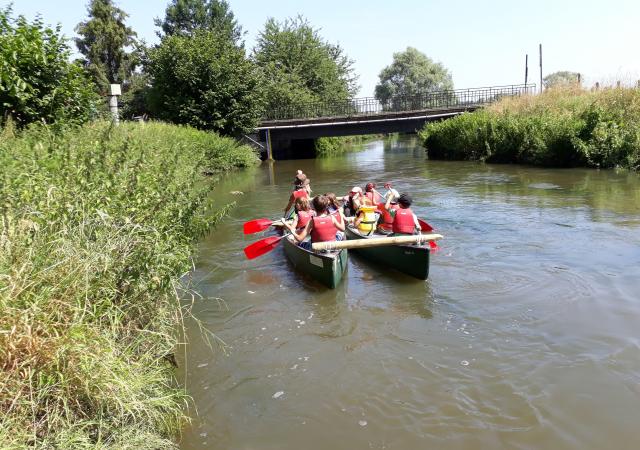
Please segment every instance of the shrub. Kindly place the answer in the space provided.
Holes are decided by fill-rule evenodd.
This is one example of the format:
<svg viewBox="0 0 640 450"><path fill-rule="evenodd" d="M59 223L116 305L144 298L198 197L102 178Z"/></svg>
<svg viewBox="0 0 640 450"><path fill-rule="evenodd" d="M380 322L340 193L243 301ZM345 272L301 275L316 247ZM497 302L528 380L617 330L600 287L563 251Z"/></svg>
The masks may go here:
<svg viewBox="0 0 640 450"><path fill-rule="evenodd" d="M506 163L519 163L563 167L587 166L608 168L621 166L637 170L640 145L639 135L640 119L640 91L635 89L607 89L596 92L588 92L575 87L550 89L541 95L504 99L488 108L441 122L427 124L419 133L430 157L437 159L464 159Z"/></svg>
<svg viewBox="0 0 640 450"><path fill-rule="evenodd" d="M172 363L176 345L176 328L185 312L179 303L180 275L189 270L193 241L208 231L224 214L228 206L214 205L209 195L213 184L201 173L254 164L258 159L251 149L213 134L157 123L128 123L115 128L106 123L94 123L59 135L44 127L33 127L17 137L6 131L0 143L0 361L0 448L153 448L170 447L185 418L183 409L188 396L174 383Z"/></svg>
<svg viewBox="0 0 640 450"><path fill-rule="evenodd" d="M69 62L70 49L60 32L60 28L53 29L46 26L38 19L31 23L21 16L16 19L11 18L11 9L0 9L0 126L11 116L20 128L33 122L56 123L82 123L96 116L99 99L83 69L77 64Z"/></svg>

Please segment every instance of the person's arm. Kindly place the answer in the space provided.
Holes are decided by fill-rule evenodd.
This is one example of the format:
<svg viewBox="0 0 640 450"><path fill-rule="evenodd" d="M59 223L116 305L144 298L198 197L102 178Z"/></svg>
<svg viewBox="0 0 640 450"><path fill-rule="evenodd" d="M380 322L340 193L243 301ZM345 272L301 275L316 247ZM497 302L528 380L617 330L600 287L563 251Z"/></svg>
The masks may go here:
<svg viewBox="0 0 640 450"><path fill-rule="evenodd" d="M300 233L295 233L295 228L284 220L281 221L284 225L291 233L298 242L302 242L312 230L313 222L313 220L310 220L305 227Z"/></svg>
<svg viewBox="0 0 640 450"><path fill-rule="evenodd" d="M418 221L416 214L413 214L414 225L419 233L421 232L421 227Z"/></svg>
<svg viewBox="0 0 640 450"><path fill-rule="evenodd" d="M294 198L293 194L291 194L287 205L284 210L284 216L286 217L289 210L293 204L295 199Z"/></svg>
<svg viewBox="0 0 640 450"><path fill-rule="evenodd" d="M393 194L389 195L385 204L385 209L388 211L390 207L393 196Z"/></svg>
<svg viewBox="0 0 640 450"><path fill-rule="evenodd" d="M378 204L379 202L380 201L375 201L385 198L374 188L372 188L372 190L374 194L374 204ZM376 196L377 194L378 198L376 199L375 195Z"/></svg>
<svg viewBox="0 0 640 450"><path fill-rule="evenodd" d="M293 216L293 220L291 224L293 229L296 229L297 227L299 217L297 213L294 212Z"/></svg>
<svg viewBox="0 0 640 450"><path fill-rule="evenodd" d="M331 215L332 221L335 226L341 231L345 231L345 225L344 218L341 222L336 219L333 215Z"/></svg>

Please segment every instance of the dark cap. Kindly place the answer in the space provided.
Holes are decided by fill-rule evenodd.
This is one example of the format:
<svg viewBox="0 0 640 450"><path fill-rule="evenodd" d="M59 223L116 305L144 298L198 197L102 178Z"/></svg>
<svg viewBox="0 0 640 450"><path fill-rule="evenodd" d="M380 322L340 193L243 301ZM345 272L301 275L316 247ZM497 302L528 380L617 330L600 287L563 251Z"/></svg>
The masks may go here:
<svg viewBox="0 0 640 450"><path fill-rule="evenodd" d="M402 206L407 207L411 206L412 202L412 198L409 194L405 193L402 193L398 199L398 203Z"/></svg>

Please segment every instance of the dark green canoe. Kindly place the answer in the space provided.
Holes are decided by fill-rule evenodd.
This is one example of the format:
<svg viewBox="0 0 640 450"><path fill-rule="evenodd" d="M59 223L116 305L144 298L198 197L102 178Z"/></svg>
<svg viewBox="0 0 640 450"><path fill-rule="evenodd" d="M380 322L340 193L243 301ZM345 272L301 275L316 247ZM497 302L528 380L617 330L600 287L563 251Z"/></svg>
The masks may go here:
<svg viewBox="0 0 640 450"><path fill-rule="evenodd" d="M427 280L429 272L429 260L430 252L429 245L397 245L377 247L352 249L365 258L380 264L397 270L401 272L420 279ZM369 236L365 236L361 234L355 229L348 227L346 229L346 236L348 240L364 239L371 238L379 238L384 236L376 233Z"/></svg>
<svg viewBox="0 0 640 450"><path fill-rule="evenodd" d="M330 288L335 288L340 282L347 265L348 255L346 249L337 251L318 253L307 250L297 245L292 237L288 236L283 239L284 251L290 261L294 266L298 270L309 275L316 280Z"/></svg>

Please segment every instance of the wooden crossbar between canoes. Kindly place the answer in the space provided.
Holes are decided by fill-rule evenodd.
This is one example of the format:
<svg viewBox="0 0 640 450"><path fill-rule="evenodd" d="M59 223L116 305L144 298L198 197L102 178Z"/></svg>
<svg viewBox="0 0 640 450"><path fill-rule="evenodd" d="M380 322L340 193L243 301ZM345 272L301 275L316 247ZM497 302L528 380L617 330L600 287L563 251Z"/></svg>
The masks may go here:
<svg viewBox="0 0 640 450"><path fill-rule="evenodd" d="M340 241L320 242L311 244L314 251L327 250L333 250L359 248L378 247L382 246L401 245L422 244L430 241L434 241L444 238L441 234L428 234L404 236L400 236L360 239L354 240Z"/></svg>

